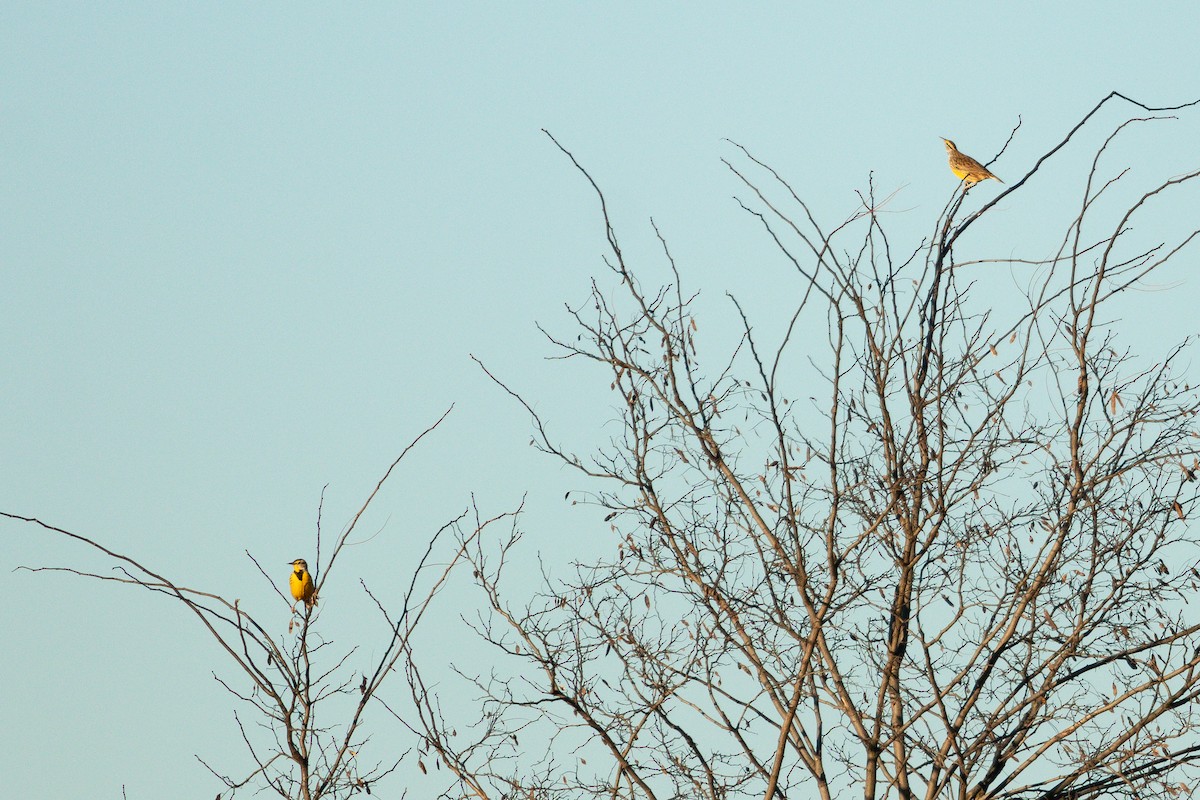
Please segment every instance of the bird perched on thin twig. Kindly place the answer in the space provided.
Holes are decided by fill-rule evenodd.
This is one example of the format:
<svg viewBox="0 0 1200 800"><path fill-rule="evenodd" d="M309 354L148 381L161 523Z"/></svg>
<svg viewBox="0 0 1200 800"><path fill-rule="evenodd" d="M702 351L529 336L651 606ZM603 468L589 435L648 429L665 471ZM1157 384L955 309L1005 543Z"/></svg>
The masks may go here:
<svg viewBox="0 0 1200 800"><path fill-rule="evenodd" d="M315 587L311 575L308 571L306 561L302 559L295 559L291 564L293 571L290 577L290 590L292 595L297 602L303 601L309 609L316 604ZM295 602L291 608L295 609Z"/></svg>
<svg viewBox="0 0 1200 800"><path fill-rule="evenodd" d="M954 175L969 186L989 178L994 179L1003 184L1003 181L974 159L960 152L952 140L942 138L949 156L949 166Z"/></svg>

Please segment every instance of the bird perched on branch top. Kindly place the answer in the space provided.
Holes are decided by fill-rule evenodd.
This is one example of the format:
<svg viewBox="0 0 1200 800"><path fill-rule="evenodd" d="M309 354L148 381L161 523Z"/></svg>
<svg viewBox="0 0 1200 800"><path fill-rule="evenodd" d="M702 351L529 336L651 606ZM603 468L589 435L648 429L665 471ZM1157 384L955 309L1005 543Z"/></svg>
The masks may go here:
<svg viewBox="0 0 1200 800"><path fill-rule="evenodd" d="M974 159L958 151L954 142L948 139L942 138L949 156L949 167L956 177L965 182L969 186L989 178L994 179L1003 184L1003 181Z"/></svg>
<svg viewBox="0 0 1200 800"><path fill-rule="evenodd" d="M295 559L291 564L293 571L290 577L290 590L292 595L297 602L302 601L310 608L316 604L315 587L311 575L308 571L306 561L302 559ZM295 606L294 602L293 611Z"/></svg>

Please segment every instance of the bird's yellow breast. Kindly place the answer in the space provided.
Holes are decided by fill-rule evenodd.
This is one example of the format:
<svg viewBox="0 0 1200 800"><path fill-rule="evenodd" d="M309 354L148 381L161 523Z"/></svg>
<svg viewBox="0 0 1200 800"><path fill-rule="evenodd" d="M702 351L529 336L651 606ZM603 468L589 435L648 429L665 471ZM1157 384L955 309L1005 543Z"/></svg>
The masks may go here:
<svg viewBox="0 0 1200 800"><path fill-rule="evenodd" d="M314 588L311 576L306 569L297 569L290 575L290 590L292 595L295 600L312 604Z"/></svg>

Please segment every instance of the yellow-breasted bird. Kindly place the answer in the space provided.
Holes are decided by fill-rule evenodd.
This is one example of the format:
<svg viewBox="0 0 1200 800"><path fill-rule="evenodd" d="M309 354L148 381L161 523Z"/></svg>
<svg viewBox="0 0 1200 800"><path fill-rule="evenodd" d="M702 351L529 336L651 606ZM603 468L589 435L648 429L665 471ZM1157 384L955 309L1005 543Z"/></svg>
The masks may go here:
<svg viewBox="0 0 1200 800"><path fill-rule="evenodd" d="M1003 181L974 159L958 151L954 142L948 139L942 138L948 153L950 169L956 177L965 182L969 186L989 178L994 179L1003 184Z"/></svg>
<svg viewBox="0 0 1200 800"><path fill-rule="evenodd" d="M317 599L315 595L315 587L311 575L308 570L306 561L302 559L297 559L290 563L293 569L290 578L290 591L296 602L303 601L307 607L311 607L317 603ZM292 610L296 608L294 602Z"/></svg>

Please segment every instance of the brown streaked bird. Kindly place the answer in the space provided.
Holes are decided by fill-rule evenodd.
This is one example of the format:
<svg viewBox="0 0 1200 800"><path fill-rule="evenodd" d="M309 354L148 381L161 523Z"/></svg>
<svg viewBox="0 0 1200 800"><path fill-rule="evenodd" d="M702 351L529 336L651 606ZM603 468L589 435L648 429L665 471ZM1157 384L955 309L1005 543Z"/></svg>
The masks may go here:
<svg viewBox="0 0 1200 800"><path fill-rule="evenodd" d="M1003 181L974 159L958 151L954 142L946 138L942 138L948 153L949 166L954 175L969 186L989 178L994 179L1003 184Z"/></svg>

